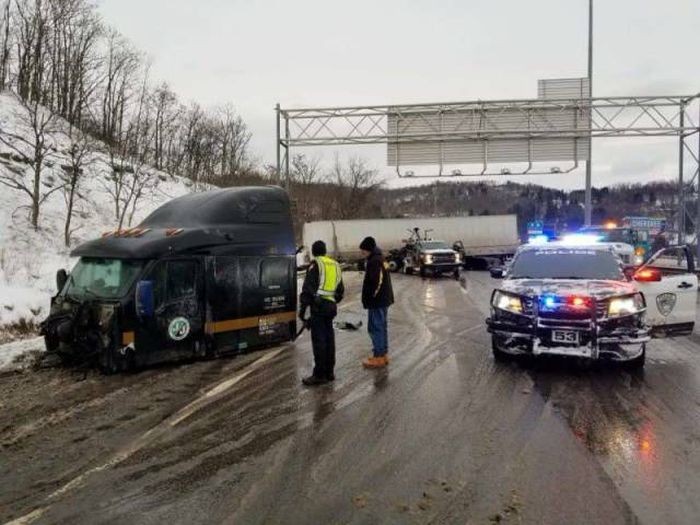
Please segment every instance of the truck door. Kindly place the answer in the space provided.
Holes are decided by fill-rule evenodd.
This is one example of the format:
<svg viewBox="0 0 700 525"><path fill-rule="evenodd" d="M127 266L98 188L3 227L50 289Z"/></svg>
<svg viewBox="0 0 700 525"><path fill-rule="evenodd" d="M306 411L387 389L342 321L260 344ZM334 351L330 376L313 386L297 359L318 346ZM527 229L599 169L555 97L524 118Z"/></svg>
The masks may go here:
<svg viewBox="0 0 700 525"><path fill-rule="evenodd" d="M646 318L648 323L656 333L676 334L680 335L691 333L694 328L696 316L696 306L698 294L698 278L695 272L693 254L687 246L671 247L661 250L652 256L635 274L639 291L644 294L647 306Z"/></svg>
<svg viewBox="0 0 700 525"><path fill-rule="evenodd" d="M202 261L194 258L179 258L160 261L153 268L149 278L154 284L154 299L155 315L140 322L136 337L136 350L138 354L144 349L146 354L137 356L145 363L153 363L190 357L203 352L204 316L204 285Z"/></svg>

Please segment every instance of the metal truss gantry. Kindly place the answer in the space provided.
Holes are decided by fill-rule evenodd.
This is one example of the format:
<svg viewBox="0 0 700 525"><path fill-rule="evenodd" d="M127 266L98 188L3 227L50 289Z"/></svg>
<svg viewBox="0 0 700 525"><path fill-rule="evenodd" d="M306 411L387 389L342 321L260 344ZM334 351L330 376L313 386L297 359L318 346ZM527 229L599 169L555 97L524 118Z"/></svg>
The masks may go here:
<svg viewBox="0 0 700 525"><path fill-rule="evenodd" d="M379 144L395 145L438 144L456 146L478 143L488 147L489 142L512 140L531 142L544 139L569 139L576 145L579 139L666 137L678 137L678 211L673 221L676 232L689 230L688 220L694 225L697 239L700 227L700 93L689 96L624 96L569 99L539 99L482 101L418 104L288 109L277 106L277 174L279 184L283 179L289 184L290 149L297 147ZM505 169L489 172L486 168L489 160L485 156L484 169L475 173L466 173L456 170L445 177L499 175L510 176L519 174ZM560 113L581 115L573 126L570 120L557 118ZM532 158L521 174L545 173L533 171ZM396 120L416 125L389 125ZM572 158L574 165L569 171L578 165L578 158ZM547 173L562 173L558 168ZM397 164L397 175L404 176L400 170Z"/></svg>

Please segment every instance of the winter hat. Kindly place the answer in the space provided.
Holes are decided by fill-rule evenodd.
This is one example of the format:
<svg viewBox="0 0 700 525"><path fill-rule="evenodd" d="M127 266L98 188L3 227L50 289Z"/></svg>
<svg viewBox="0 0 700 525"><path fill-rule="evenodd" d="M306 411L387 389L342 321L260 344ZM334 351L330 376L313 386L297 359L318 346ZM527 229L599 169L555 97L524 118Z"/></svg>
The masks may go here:
<svg viewBox="0 0 700 525"><path fill-rule="evenodd" d="M315 257L322 256L326 255L327 251L327 248L325 242L318 240L312 244L312 255Z"/></svg>
<svg viewBox="0 0 700 525"><path fill-rule="evenodd" d="M371 252L375 249L377 245L375 240L372 236L367 236L361 243L359 247L362 250L366 251Z"/></svg>

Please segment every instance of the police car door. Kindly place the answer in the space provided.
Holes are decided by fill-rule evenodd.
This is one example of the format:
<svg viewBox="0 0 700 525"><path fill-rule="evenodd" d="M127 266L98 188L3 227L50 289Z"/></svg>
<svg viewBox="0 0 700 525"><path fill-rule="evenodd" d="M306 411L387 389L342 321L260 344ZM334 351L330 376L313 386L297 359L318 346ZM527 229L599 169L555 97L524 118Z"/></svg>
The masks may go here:
<svg viewBox="0 0 700 525"><path fill-rule="evenodd" d="M696 307L698 292L698 278L695 272L693 255L688 246L664 248L652 256L649 261L636 272L635 277L639 291L645 296L647 307L646 318L647 322L655 332L682 334L691 333L694 328L696 316Z"/></svg>

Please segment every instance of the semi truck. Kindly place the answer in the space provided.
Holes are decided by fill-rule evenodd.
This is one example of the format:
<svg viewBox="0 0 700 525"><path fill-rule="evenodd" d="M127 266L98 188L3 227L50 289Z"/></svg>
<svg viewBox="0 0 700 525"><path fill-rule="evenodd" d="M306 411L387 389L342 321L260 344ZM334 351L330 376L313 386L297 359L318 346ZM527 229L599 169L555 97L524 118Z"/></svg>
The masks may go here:
<svg viewBox="0 0 700 525"><path fill-rule="evenodd" d="M288 196L280 187L241 187L187 195L170 201L156 210L137 227L109 232L76 248L71 254L80 259L71 271L57 271L57 291L51 302L50 314L41 327L48 352L58 354L65 362L94 362L104 371L110 373L162 362L214 357L292 340L296 332L296 249Z"/></svg>
<svg viewBox="0 0 700 525"><path fill-rule="evenodd" d="M376 239L378 244L387 254L389 250L402 248L415 229L430 231L431 238L443 240L450 246L461 242L460 251L464 262L469 263L469 259L503 259L513 255L520 243L518 233L516 215L494 215L486 216L446 217L323 221L306 223L303 228L303 242L307 255L312 243L317 240L322 240L326 243L330 255L341 260L351 260L361 257L359 245L363 238L370 235Z"/></svg>

